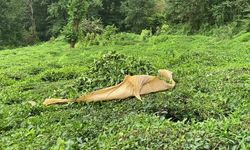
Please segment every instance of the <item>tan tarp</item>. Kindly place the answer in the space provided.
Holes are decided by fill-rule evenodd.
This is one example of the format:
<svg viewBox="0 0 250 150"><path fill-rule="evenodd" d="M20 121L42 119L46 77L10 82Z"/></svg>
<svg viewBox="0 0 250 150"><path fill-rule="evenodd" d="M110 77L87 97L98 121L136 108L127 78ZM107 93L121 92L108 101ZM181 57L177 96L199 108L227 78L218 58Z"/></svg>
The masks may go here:
<svg viewBox="0 0 250 150"><path fill-rule="evenodd" d="M157 72L159 72L158 76L142 75L135 75L133 76L127 75L121 83L117 85L102 89L93 92L75 99L47 99L42 103L45 105L59 104L71 102L90 102L103 101L119 99L123 99L134 96L140 100L141 100L141 96L139 95L147 94L155 92L162 91L173 88L175 86L175 82L172 77L172 72L164 69L162 69Z"/></svg>

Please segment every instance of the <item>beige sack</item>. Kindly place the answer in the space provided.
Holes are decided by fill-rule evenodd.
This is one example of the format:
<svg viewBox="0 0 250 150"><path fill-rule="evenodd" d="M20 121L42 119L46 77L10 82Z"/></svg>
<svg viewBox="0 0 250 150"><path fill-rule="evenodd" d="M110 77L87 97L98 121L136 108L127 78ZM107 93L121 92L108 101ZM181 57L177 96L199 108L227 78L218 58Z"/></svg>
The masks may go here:
<svg viewBox="0 0 250 150"><path fill-rule="evenodd" d="M134 96L140 100L141 100L141 96L139 95L147 94L155 92L162 91L173 88L175 86L175 82L172 78L172 72L164 69L158 71L160 75L156 76L144 75L135 75L133 76L127 75L121 83L115 86L113 86L95 91L86 95L80 97L76 99L47 99L42 103L45 105L59 104L71 102L80 102L82 101L87 102L106 101L108 100L123 99Z"/></svg>

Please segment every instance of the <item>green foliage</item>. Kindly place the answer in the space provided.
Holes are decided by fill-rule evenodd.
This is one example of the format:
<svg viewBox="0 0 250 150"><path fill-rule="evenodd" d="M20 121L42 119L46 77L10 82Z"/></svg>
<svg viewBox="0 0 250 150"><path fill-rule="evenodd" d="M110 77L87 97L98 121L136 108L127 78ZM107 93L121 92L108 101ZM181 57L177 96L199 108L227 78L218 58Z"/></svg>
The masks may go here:
<svg viewBox="0 0 250 150"><path fill-rule="evenodd" d="M63 28L67 23L68 15L67 10L68 0L57 0L52 3L49 3L47 7L48 13L47 20L50 24L48 31L49 33L52 37L56 37L60 34L63 29Z"/></svg>
<svg viewBox="0 0 250 150"><path fill-rule="evenodd" d="M220 38L231 38L237 35L238 34L243 33L247 33L250 28L248 26L250 25L250 21L244 20L237 20L239 21L235 21L226 25L210 29L209 31L202 31L203 34L209 35L213 35Z"/></svg>
<svg viewBox="0 0 250 150"><path fill-rule="evenodd" d="M0 86L2 87L11 85L15 83L15 79L13 79L5 75L1 74L0 75Z"/></svg>
<svg viewBox="0 0 250 150"><path fill-rule="evenodd" d="M170 23L175 24L187 24L190 26L189 33L194 33L198 31L202 26L207 25L210 27L213 26L221 26L233 21L245 18L249 13L249 9L248 11L250 5L249 1L242 0L238 0L232 1L233 0L208 1L198 0L183 2L177 0L171 1L173 0L167 0L166 14L168 19Z"/></svg>
<svg viewBox="0 0 250 150"><path fill-rule="evenodd" d="M121 46L128 45L132 45L141 43L143 39L141 35L128 33L123 32L115 34L116 30L117 29L111 26L107 26L108 28L110 27L111 27L111 29L106 30L107 28L106 27L103 33L99 35L100 34L89 33L85 36L81 42L79 43L80 47L86 47L94 45L106 46L109 45L123 45Z"/></svg>
<svg viewBox="0 0 250 150"><path fill-rule="evenodd" d="M111 40L114 40L113 36L114 37L117 31L117 29L116 27L112 25L113 26L106 26L103 30L103 27L102 26L95 23L94 23L93 27L90 27L88 31L86 29L86 33L84 30L81 39L80 45L86 46L95 45L105 45L112 44Z"/></svg>
<svg viewBox="0 0 250 150"><path fill-rule="evenodd" d="M146 74L152 74L156 73L156 69L149 62L140 60L140 59L133 57L128 57L122 54L119 54L114 51L101 56L103 57L97 60L94 60L94 62L90 67L88 71L84 77L79 78L76 82L76 88L80 91L90 91L101 88L114 85L119 83L124 79L125 75Z"/></svg>
<svg viewBox="0 0 250 150"><path fill-rule="evenodd" d="M245 33L247 34L239 35L241 36L237 37L237 41L238 40L242 42L249 42L250 40L250 33Z"/></svg>
<svg viewBox="0 0 250 150"><path fill-rule="evenodd" d="M69 24L65 26L63 31L64 37L65 35L65 40L69 43L74 42L72 43L76 43L78 41L79 37L79 33L74 31L71 25Z"/></svg>
<svg viewBox="0 0 250 150"><path fill-rule="evenodd" d="M169 25L165 24L164 24L159 28L158 29L156 32L157 35L163 34L167 34L168 33L170 29Z"/></svg>
<svg viewBox="0 0 250 150"><path fill-rule="evenodd" d="M141 34L140 35L143 41L144 40L145 40L152 36L152 31L150 30L142 30Z"/></svg>
<svg viewBox="0 0 250 150"><path fill-rule="evenodd" d="M88 19L100 19L99 11L102 9L103 9L103 0L87 0L86 3L87 1L88 5L86 17Z"/></svg>
<svg viewBox="0 0 250 150"><path fill-rule="evenodd" d="M16 2L15 0L1 0L0 3L0 47L6 45L11 45L15 46L19 45L23 45L24 40L25 26L23 25L25 18L26 13L25 12L26 6L24 1L22 0Z"/></svg>
<svg viewBox="0 0 250 150"><path fill-rule="evenodd" d="M140 43L141 42L141 38L140 35L131 33L127 33L121 32L123 33L118 33L112 36L112 43L115 45L119 45L123 46L130 45L135 45Z"/></svg>
<svg viewBox="0 0 250 150"><path fill-rule="evenodd" d="M99 34L103 33L103 29L104 30L102 25L101 20L97 19L99 20L92 20L94 21L84 19L81 23L80 26L80 32L82 35L80 36L84 36L82 38L88 34L92 34L92 33L96 35Z"/></svg>
<svg viewBox="0 0 250 150"><path fill-rule="evenodd" d="M102 0L102 7L99 11L99 17L101 18L104 25L105 26L110 25L114 25L120 29L122 31L124 31L124 21L125 17L121 10L122 1L123 2L127 0Z"/></svg>
<svg viewBox="0 0 250 150"><path fill-rule="evenodd" d="M150 18L154 13L155 0L126 0L122 5L122 10L124 13L126 17L124 21L125 21L126 27L130 29L134 32L139 33L144 29L148 29L149 27L148 25L150 21Z"/></svg>
<svg viewBox="0 0 250 150"><path fill-rule="evenodd" d="M107 26L114 25L118 32L132 32L138 34L143 30L151 30L153 35L164 34L195 34L199 33L207 35L214 35L223 38L231 38L237 34L250 31L250 3L246 0L225 0L211 1L195 0L183 2L179 0L39 0L0 0L0 10L0 49L36 44L39 42L57 38L62 32L66 36L66 40L74 47L77 41L81 41L88 34L95 33L96 40L89 43L104 45L108 45L108 40L105 41L102 36L98 35L105 31L103 29ZM160 29L165 25L169 25L168 29ZM88 35L91 40L93 35ZM85 45L92 45L87 42Z"/></svg>
<svg viewBox="0 0 250 150"><path fill-rule="evenodd" d="M250 132L249 125L250 120L249 115L249 86L250 82L249 57L250 37L248 32L229 39L221 39L201 35L191 36L163 34L149 37L146 41L141 41L140 35L129 33L119 33L111 36L110 45L96 45L80 48L76 48L70 52L67 43L60 40L18 49L0 51L0 149L97 149L212 149L250 149L249 136ZM89 91L115 84L122 80L125 74L148 74L155 75L160 67L173 71L173 76L177 84L175 88L169 91L150 94L142 96L143 102L134 98L118 101L113 101L98 103L78 103L46 107L42 105L43 100L50 97L61 98L73 98ZM36 106L30 106L29 101L36 101ZM45 76L48 80L44 81ZM113 40L116 36L117 40Z"/></svg>
<svg viewBox="0 0 250 150"><path fill-rule="evenodd" d="M106 39L109 40L110 40L112 36L116 34L118 29L113 25L111 25L113 26L109 25L105 27L105 31L102 36Z"/></svg>
<svg viewBox="0 0 250 150"><path fill-rule="evenodd" d="M224 24L232 21L237 19L241 19L245 17L246 13L245 12L244 14L245 10L249 9L250 5L250 3L246 1L242 0L230 1L232 0L229 0L225 1L221 1L220 3L216 3L212 6L211 11L214 13L212 14L215 20L216 25L224 25Z"/></svg>
<svg viewBox="0 0 250 150"><path fill-rule="evenodd" d="M76 70L80 68L64 68L62 69L54 69L48 70L42 73L41 76L41 80L46 81L53 82L61 80L66 80L75 79L79 74L79 70Z"/></svg>
<svg viewBox="0 0 250 150"><path fill-rule="evenodd" d="M68 13L70 21L81 21L81 19L83 19L83 16L84 18L87 12L87 9L89 4L85 1L83 0L71 0L68 7Z"/></svg>
<svg viewBox="0 0 250 150"><path fill-rule="evenodd" d="M77 41L78 41L79 37L79 32L80 34L79 28L80 24L82 20L82 19L86 18L87 10L89 6L89 4L87 1L81 0L71 0L69 3L68 7L68 11L67 11L69 16L69 20L67 25L64 31L65 33L65 39L71 44L71 48L74 48Z"/></svg>

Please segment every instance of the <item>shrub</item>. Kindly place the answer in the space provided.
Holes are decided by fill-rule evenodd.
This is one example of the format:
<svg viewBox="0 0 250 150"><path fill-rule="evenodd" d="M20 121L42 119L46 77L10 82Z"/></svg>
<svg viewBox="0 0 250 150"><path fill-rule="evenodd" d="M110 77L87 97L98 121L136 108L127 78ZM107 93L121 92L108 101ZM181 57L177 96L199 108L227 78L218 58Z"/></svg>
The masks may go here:
<svg viewBox="0 0 250 150"><path fill-rule="evenodd" d="M150 30L142 30L140 36L141 34L141 39L144 41L150 37L152 36L152 31Z"/></svg>
<svg viewBox="0 0 250 150"><path fill-rule="evenodd" d="M87 34L84 39L81 40L80 45L84 47L90 46L93 45L98 45L102 46L111 45L132 45L137 44L141 42L142 36L137 34L131 33L127 33L123 32L119 33L116 33L116 28L113 26L107 26L106 30L101 34L87 33ZM145 39L151 36L151 34L145 33L145 35L143 35L144 40Z"/></svg>
<svg viewBox="0 0 250 150"><path fill-rule="evenodd" d="M21 72L23 71L16 68L15 69L17 70L10 72L12 71L4 73L7 78L18 81L21 80L22 80L28 77L28 74L24 72Z"/></svg>
<svg viewBox="0 0 250 150"><path fill-rule="evenodd" d="M0 87L8 86L14 84L15 82L15 80L7 77L6 75L2 74L0 74Z"/></svg>
<svg viewBox="0 0 250 150"><path fill-rule="evenodd" d="M96 35L97 34L102 34L104 31L102 24L100 19L91 21L91 20L84 19L81 23L80 26L80 33L81 31L83 38L86 34L91 33L92 33Z"/></svg>
<svg viewBox="0 0 250 150"><path fill-rule="evenodd" d="M242 42L249 42L250 40L250 32L243 34L236 38L236 40L238 40Z"/></svg>
<svg viewBox="0 0 250 150"><path fill-rule="evenodd" d="M104 30L103 28L99 31L101 32L91 31L90 29L83 32L86 33L82 35L85 37L82 37L81 44L82 45L86 47L86 46L97 45L102 45L100 46L111 44L113 43L109 41L112 40L112 36L116 34L117 30L118 29L114 26L113 25L111 26L106 26ZM96 28L99 29L101 28ZM95 30L94 28L93 30Z"/></svg>
<svg viewBox="0 0 250 150"><path fill-rule="evenodd" d="M76 87L78 91L85 91L94 90L105 87L114 85L120 83L126 75L145 74L152 74L156 73L156 71L155 67L148 62L139 59L134 57L129 57L122 54L119 54L114 51L108 53L104 55L99 59L94 61L94 62L87 73L83 76L77 79L75 86Z"/></svg>
<svg viewBox="0 0 250 150"><path fill-rule="evenodd" d="M122 32L124 33L119 33L112 36L112 43L116 45L133 45L138 43L141 42L140 37L140 35L132 33L128 33Z"/></svg>
<svg viewBox="0 0 250 150"><path fill-rule="evenodd" d="M72 43L73 41L73 43L77 42L78 38L78 33L73 31L72 27L69 25L68 25L64 27L63 33L65 37L65 39L68 43Z"/></svg>
<svg viewBox="0 0 250 150"><path fill-rule="evenodd" d="M169 32L170 28L170 26L166 24L164 24L159 28L158 29L156 32L157 35L162 34L167 34Z"/></svg>
<svg viewBox="0 0 250 150"><path fill-rule="evenodd" d="M111 26L109 25L105 27L104 32L102 35L104 39L108 39L109 40L112 36L116 34L118 29L113 25Z"/></svg>
<svg viewBox="0 0 250 150"><path fill-rule="evenodd" d="M95 45L99 45L99 41L97 40L98 38L96 37L100 36L94 33L87 33L85 37L81 43L83 44L81 45L88 46Z"/></svg>
<svg viewBox="0 0 250 150"><path fill-rule="evenodd" d="M74 69L70 68L63 68L61 69L51 69L41 73L41 80L45 81L56 82L54 81L64 80L68 80L77 78L77 77L79 74L79 69L78 71L75 67Z"/></svg>

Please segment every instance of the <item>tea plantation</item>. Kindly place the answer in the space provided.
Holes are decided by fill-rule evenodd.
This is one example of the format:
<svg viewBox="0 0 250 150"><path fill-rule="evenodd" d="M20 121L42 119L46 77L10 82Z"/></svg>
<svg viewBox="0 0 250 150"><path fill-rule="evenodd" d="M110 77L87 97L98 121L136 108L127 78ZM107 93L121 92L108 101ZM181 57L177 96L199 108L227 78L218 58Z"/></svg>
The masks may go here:
<svg viewBox="0 0 250 150"><path fill-rule="evenodd" d="M0 51L0 149L50 149L54 150L61 149L244 149L250 149L250 33L245 33L230 39L221 39L206 36L162 35L143 38L139 35L130 34L120 35L114 40L103 43L94 43L86 45L78 44L76 49L70 49L68 44L60 39L28 47ZM134 98L123 100L93 103L75 103L45 107L41 103L47 98L73 98L94 90L119 83L126 74L147 74L156 75L158 69L167 69L172 71L177 84L175 88L169 91L145 95L142 102Z"/></svg>

